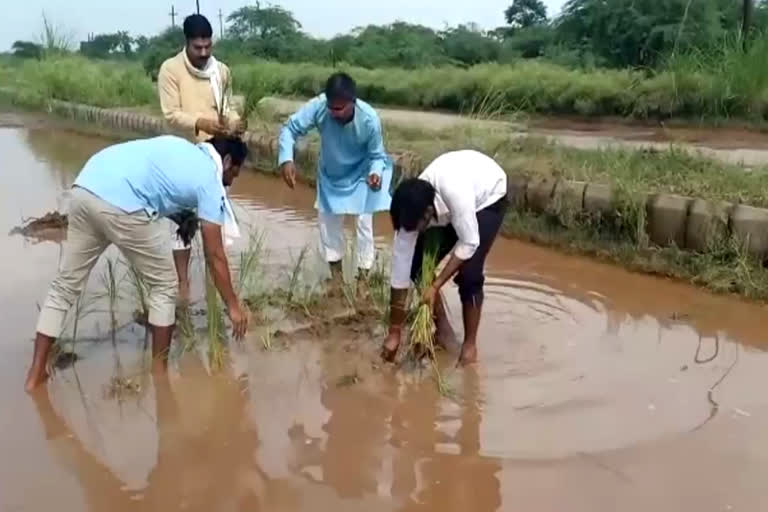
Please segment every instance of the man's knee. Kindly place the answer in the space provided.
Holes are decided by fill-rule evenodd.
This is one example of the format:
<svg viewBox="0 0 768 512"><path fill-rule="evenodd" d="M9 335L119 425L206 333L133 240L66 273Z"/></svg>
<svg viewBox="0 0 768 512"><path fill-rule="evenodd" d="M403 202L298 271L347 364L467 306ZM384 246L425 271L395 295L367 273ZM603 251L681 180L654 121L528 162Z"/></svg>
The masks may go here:
<svg viewBox="0 0 768 512"><path fill-rule="evenodd" d="M162 279L155 278L152 283L148 283L148 289L149 323L154 326L163 327L169 326L175 324L175 311L178 289L178 282L175 272L171 272L170 274L166 274Z"/></svg>
<svg viewBox="0 0 768 512"><path fill-rule="evenodd" d="M60 309L67 309L73 306L82 292L83 288L84 280L75 278L66 274L60 273L51 284L49 290L46 302L50 305Z"/></svg>
<svg viewBox="0 0 768 512"><path fill-rule="evenodd" d="M458 285L460 298L462 303L471 303L475 304L482 303L484 296L483 288L484 288L485 277L481 270L480 272L473 272L461 273L456 277L455 282Z"/></svg>

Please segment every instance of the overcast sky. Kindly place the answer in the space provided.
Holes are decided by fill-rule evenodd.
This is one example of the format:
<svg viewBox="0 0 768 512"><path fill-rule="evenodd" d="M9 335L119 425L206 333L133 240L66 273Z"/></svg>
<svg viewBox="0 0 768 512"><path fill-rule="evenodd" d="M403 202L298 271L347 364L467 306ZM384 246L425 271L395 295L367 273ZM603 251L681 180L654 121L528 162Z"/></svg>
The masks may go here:
<svg viewBox="0 0 768 512"><path fill-rule="evenodd" d="M195 11L195 0L3 0L3 15L5 20L0 36L0 51L7 51L15 40L36 40L41 30L43 12L57 25L73 35L75 42L84 39L89 32L100 33L128 30L133 35L143 34L152 35L171 23L169 14L172 3L182 17ZM272 2L292 11L303 26L304 30L316 36L329 37L362 25L387 23L400 20L441 28L446 24L453 25L472 21L486 28L493 28L504 24L503 13L512 0L281 0ZM250 0L200 0L201 12L208 16L218 34L218 10L222 10L225 15L238 7L248 4ZM551 15L558 12L565 0L544 0Z"/></svg>

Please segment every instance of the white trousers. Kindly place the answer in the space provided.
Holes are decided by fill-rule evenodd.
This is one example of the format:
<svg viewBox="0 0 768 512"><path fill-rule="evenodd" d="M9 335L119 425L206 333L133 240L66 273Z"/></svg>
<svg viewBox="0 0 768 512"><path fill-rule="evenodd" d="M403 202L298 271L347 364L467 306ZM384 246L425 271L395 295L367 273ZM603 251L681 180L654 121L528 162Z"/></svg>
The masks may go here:
<svg viewBox="0 0 768 512"><path fill-rule="evenodd" d="M327 262L337 262L342 260L346 252L346 247L344 231L344 220L345 216L318 211L320 233L322 248ZM375 257L375 249L373 227L373 214L368 214L358 215L356 221L356 261L358 269L369 270L373 267Z"/></svg>

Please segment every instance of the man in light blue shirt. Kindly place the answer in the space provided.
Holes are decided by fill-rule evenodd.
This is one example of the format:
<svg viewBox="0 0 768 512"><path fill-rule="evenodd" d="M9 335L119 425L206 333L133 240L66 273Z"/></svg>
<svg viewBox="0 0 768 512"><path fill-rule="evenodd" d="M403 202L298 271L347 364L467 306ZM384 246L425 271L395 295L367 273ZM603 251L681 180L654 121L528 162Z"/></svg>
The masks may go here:
<svg viewBox="0 0 768 512"><path fill-rule="evenodd" d="M222 238L222 231L231 212L224 188L234 181L247 154L247 146L238 138L218 136L205 143L195 145L179 137L164 136L114 145L95 154L86 164L74 183L69 207L67 241L64 247L60 271L52 284L39 316L32 364L27 377L26 388L29 392L48 379L46 366L50 349L63 328L65 317L80 295L90 272L101 254L113 243L141 275L148 288L149 322L153 340L153 358L156 370L165 371L175 320L177 281L166 225L158 220L194 208L200 221L205 254L215 284L227 306L235 337L242 338L247 327L247 318L233 289Z"/></svg>
<svg viewBox="0 0 768 512"><path fill-rule="evenodd" d="M311 100L292 116L283 128L279 140L279 164L285 181L292 189L295 185L296 168L294 162L294 147L298 139L304 136L312 129L317 129L321 137L321 151L317 173L317 203L321 240L326 259L330 264L333 278L338 286L343 278L341 262L345 251L343 225L344 215L357 215L357 265L364 275L374 264L373 212L388 211L391 202L390 187L393 167L391 159L385 151L380 120L373 107L357 98L355 81L345 73L336 73L328 79L325 93Z"/></svg>

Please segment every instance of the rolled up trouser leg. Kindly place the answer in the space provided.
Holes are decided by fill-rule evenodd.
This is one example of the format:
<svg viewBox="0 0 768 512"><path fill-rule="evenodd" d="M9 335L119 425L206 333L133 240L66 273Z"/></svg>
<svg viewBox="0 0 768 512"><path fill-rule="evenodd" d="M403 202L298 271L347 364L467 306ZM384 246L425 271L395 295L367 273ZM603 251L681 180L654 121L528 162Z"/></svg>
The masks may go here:
<svg viewBox="0 0 768 512"><path fill-rule="evenodd" d="M373 225L373 214L362 214L357 217L356 227L357 239L356 245L357 261L357 268L363 270L370 270L373 266L375 259L375 247Z"/></svg>
<svg viewBox="0 0 768 512"><path fill-rule="evenodd" d="M325 212L319 210L318 217L321 243L324 256L327 262L331 263L342 261L345 251L344 225L343 227L344 216Z"/></svg>
<svg viewBox="0 0 768 512"><path fill-rule="evenodd" d="M83 290L88 276L99 257L108 246L109 242L102 232L100 208L102 201L95 196L81 188L73 188L69 208L67 238L63 245L61 265L57 275L52 283L39 315L37 326L37 332L56 338L60 336L67 313L75 304Z"/></svg>
<svg viewBox="0 0 768 512"><path fill-rule="evenodd" d="M500 230L506 210L506 199L478 212L477 219L480 238L479 246L473 256L462 265L454 281L458 286L462 304L472 304L476 306L482 306L484 295L483 289L485 279L484 272L485 260Z"/></svg>

